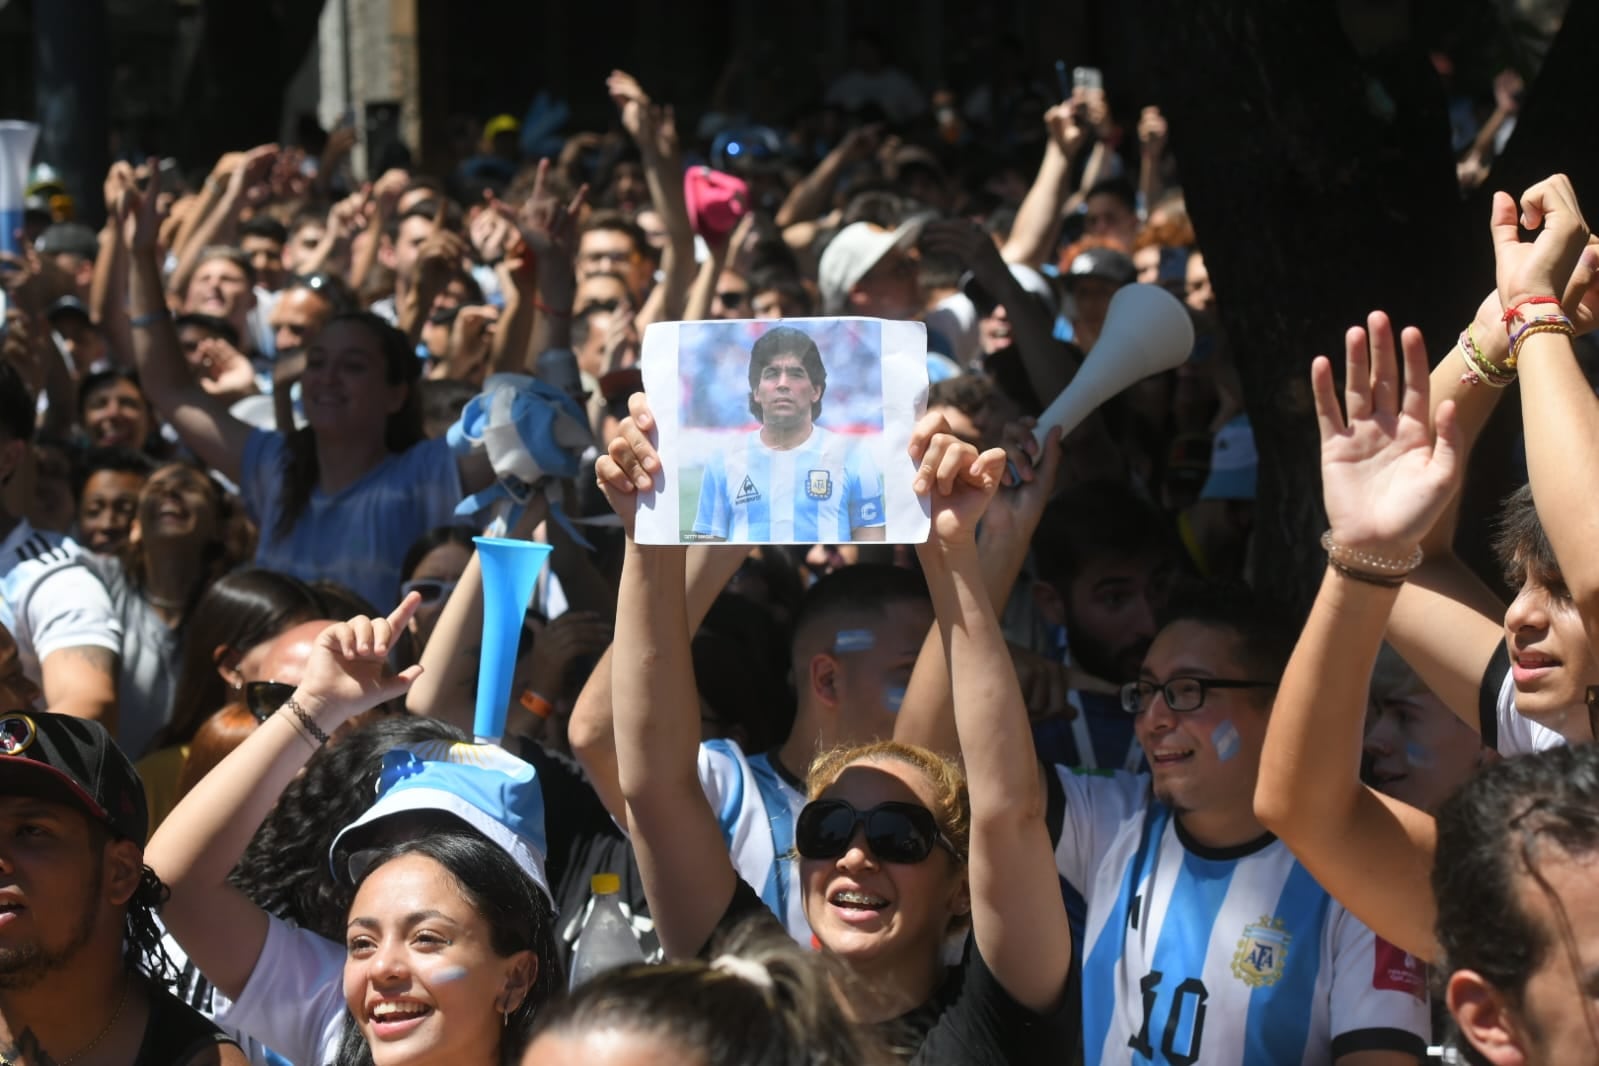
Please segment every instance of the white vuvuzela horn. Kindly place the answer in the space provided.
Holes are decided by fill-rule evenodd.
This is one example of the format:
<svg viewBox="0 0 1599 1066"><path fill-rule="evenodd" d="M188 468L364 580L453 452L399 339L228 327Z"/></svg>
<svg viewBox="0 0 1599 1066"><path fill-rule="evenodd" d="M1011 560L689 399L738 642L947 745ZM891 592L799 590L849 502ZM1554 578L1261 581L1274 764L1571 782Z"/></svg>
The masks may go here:
<svg viewBox="0 0 1599 1066"><path fill-rule="evenodd" d="M1060 425L1063 439L1103 403L1133 383L1182 364L1194 346L1194 327L1186 307L1167 290L1151 284L1132 284L1119 289L1110 302L1100 337L1067 387L1054 400L1038 419L1034 435L1041 445L1051 428Z"/></svg>

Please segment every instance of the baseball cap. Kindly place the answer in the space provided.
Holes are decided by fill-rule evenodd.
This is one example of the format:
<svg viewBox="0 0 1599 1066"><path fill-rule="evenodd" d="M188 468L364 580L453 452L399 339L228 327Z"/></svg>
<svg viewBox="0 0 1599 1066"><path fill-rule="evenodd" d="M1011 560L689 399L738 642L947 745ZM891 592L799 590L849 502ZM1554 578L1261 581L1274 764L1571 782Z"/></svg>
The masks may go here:
<svg viewBox="0 0 1599 1066"><path fill-rule="evenodd" d="M1256 496L1257 470L1257 453L1250 424L1247 415L1240 415L1226 422L1216 433L1211 452L1210 472L1200 492L1200 499L1223 500L1254 500Z"/></svg>
<svg viewBox="0 0 1599 1066"><path fill-rule="evenodd" d="M46 228L36 241L36 250L43 255L70 253L92 260L98 255L99 245L95 232L84 224L71 222L57 222Z"/></svg>
<svg viewBox="0 0 1599 1066"><path fill-rule="evenodd" d="M1114 249L1108 248L1091 248L1083 251L1073 258L1063 277L1068 287L1078 279L1088 277L1109 281L1119 285L1130 284L1136 279L1137 271L1130 257Z"/></svg>
<svg viewBox="0 0 1599 1066"><path fill-rule="evenodd" d="M820 259L818 275L824 310L828 314L840 314L845 308L848 292L891 250L905 250L915 243L923 226L920 218L903 223L895 229L889 230L864 221L853 223L845 227L829 242Z"/></svg>
<svg viewBox="0 0 1599 1066"><path fill-rule="evenodd" d="M48 712L11 712L0 716L0 795L34 795L73 804L108 826L117 837L130 840L143 847L148 833L148 813L143 785L130 761L99 722Z"/></svg>
<svg viewBox="0 0 1599 1066"><path fill-rule="evenodd" d="M76 295L65 295L50 304L46 311L46 317L49 322L54 323L62 317L77 317L87 322L93 321L84 303Z"/></svg>
<svg viewBox="0 0 1599 1066"><path fill-rule="evenodd" d="M417 812L443 812L457 818L505 850L554 904L545 868L547 845L542 790L534 767L494 744L441 741L428 741L398 746L384 754L377 787L378 799L366 812L339 832L331 845L329 859L336 879L357 876L363 843L372 838L372 825L393 816Z"/></svg>

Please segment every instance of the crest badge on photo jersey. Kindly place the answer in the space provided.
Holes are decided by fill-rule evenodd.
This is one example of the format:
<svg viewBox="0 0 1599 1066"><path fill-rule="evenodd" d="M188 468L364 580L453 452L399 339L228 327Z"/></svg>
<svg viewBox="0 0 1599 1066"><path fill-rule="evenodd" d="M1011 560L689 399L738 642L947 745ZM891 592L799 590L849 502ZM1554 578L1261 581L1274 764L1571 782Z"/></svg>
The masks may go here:
<svg viewBox="0 0 1599 1066"><path fill-rule="evenodd" d="M814 469L807 472L806 491L809 498L819 500L826 500L832 495L833 485L829 470L824 469Z"/></svg>

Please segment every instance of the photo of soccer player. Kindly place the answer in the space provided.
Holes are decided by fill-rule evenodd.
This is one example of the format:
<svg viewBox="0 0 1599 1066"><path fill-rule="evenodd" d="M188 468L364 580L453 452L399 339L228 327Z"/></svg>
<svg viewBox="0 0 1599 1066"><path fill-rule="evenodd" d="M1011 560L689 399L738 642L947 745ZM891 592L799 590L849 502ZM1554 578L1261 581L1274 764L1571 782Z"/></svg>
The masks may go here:
<svg viewBox="0 0 1599 1066"><path fill-rule="evenodd" d="M674 343L665 343L653 328L644 345L645 388L659 425L661 455L666 468L653 522L641 515L642 534L668 543L703 542L830 544L909 539L926 535L925 520L909 487L914 469L904 452L910 430L925 401L925 334L871 318L837 318L776 321L728 321L662 324ZM898 494L915 509L910 524L891 521L892 496Z"/></svg>

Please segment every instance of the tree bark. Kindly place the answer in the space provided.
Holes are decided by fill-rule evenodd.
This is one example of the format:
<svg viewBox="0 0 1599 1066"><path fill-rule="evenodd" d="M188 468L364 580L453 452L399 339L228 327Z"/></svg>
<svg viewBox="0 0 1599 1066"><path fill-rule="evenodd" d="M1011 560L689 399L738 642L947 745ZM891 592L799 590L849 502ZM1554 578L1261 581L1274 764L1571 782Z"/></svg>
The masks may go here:
<svg viewBox="0 0 1599 1066"><path fill-rule="evenodd" d="M1325 561L1317 542L1325 523L1319 492L1319 451L1308 383L1308 365L1316 353L1328 354L1341 375L1344 330L1380 307L1399 324L1420 326L1436 361L1494 282L1485 192L1462 201L1455 179L1444 93L1424 48L1409 31L1407 4L1262 4L1255 0L1145 0L1142 11L1159 104L1170 119L1172 149L1242 384L1260 456L1253 571L1292 608L1307 609ZM1525 104L1521 123L1489 185L1508 180L1518 189L1561 166L1558 154L1577 142L1581 42L1592 40L1595 3L1578 0ZM1463 522L1463 535L1481 538L1484 487L1498 500L1505 469L1474 483L1474 507ZM1599 170L1584 151L1579 192ZM1502 467L1503 448L1487 442L1491 467Z"/></svg>

